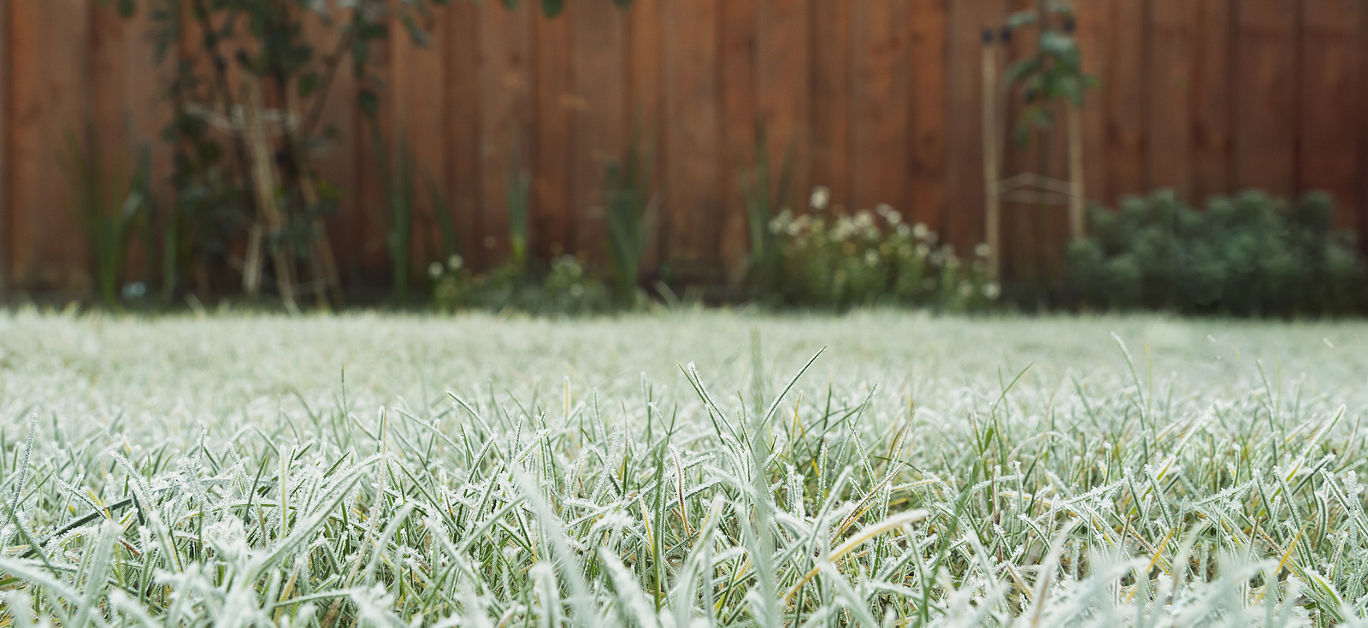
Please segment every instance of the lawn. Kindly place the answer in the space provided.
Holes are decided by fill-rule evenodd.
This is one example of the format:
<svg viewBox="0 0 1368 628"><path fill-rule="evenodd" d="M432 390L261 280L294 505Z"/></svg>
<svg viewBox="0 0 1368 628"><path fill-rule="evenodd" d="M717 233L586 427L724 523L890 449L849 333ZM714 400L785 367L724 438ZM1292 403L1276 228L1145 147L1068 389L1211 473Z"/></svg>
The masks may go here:
<svg viewBox="0 0 1368 628"><path fill-rule="evenodd" d="M340 625L710 624L1095 623L1354 623L1368 611L1368 526L1361 483L1368 412L1368 325L1124 317L954 318L876 311L834 316L682 311L585 320L361 314L291 318L225 314L152 318L44 314L24 309L0 315L0 627L50 617L62 625L142 623Z"/></svg>

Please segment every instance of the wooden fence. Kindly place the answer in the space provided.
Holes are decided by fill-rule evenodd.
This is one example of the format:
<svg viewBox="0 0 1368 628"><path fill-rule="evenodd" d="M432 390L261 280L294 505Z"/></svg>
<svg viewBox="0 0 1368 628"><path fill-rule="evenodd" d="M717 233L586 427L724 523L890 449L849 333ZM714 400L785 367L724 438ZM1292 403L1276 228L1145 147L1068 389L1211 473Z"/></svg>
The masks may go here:
<svg viewBox="0 0 1368 628"><path fill-rule="evenodd" d="M575 250L598 257L606 229L598 209L605 162L622 155L635 127L653 148L655 176L665 199L649 261L736 262L747 248L739 176L754 165L756 120L767 126L769 151L776 157L792 147L796 156L796 200L813 184L827 184L836 203L852 208L887 202L962 248L983 239L980 32L1036 0L633 0L627 11L606 0L572 0L561 16L548 20L523 1L516 11L458 0L438 15L427 49L395 36L382 49L383 117L392 136L408 135L421 168L448 198L467 255L486 264L506 248L505 180L516 169L533 175L532 239L539 255ZM1101 83L1089 93L1083 117L1087 197L1102 202L1168 185L1190 200L1252 186L1283 195L1320 187L1339 198L1338 223L1368 235L1368 3L1361 0L1074 0L1086 67ZM71 191L56 156L67 136L93 121L105 149L129 154L140 143L153 146L154 165L167 173L169 152L156 138L169 113L156 97L166 71L150 66L144 18L125 23L108 5L89 0L0 0L0 275L14 289L77 288L87 284L84 242L68 214ZM385 268L383 188L369 137L351 94L357 88L344 71L325 120L341 130L340 142L318 158L323 176L346 192L342 207L327 223L345 275L354 279ZM1031 265L1060 249L1066 230L1064 216L1009 206L1003 227L1011 264ZM1058 176L1065 170L1062 143L1042 156L1035 147L1015 150L1006 171L1035 170ZM425 199L419 218L421 238L437 241L436 217ZM1009 46L1020 55L1033 44L1020 37ZM324 30L312 28L325 48Z"/></svg>

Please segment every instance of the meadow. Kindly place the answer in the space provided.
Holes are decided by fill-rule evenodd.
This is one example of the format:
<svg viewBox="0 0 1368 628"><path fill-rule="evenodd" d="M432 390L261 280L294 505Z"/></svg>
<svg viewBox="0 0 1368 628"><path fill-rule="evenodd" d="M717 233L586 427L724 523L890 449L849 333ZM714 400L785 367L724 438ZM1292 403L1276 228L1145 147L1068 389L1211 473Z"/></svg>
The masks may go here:
<svg viewBox="0 0 1368 628"><path fill-rule="evenodd" d="M582 319L360 313L290 317L227 313L152 317L24 311L0 313L0 625L602 625L668 626L760 625L1355 625L1368 615L1368 524L1362 480L1368 412L1368 325L1361 322L1260 322L1151 316L948 317L866 310L843 316L685 310Z"/></svg>

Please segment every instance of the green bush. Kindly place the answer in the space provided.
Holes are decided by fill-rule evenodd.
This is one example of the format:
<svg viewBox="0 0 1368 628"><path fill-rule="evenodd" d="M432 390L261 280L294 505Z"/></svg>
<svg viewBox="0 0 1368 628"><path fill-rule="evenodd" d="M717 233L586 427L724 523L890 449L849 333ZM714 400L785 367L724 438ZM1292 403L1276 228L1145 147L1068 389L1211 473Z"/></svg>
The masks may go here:
<svg viewBox="0 0 1368 628"><path fill-rule="evenodd" d="M586 314L611 311L616 305L606 285L588 274L575 257L566 255L555 258L538 280L535 274L527 272L523 265L511 262L501 265L484 274L475 274L468 269L459 255L453 255L446 263L432 262L428 270L432 285L434 306L440 311L453 312L471 309L494 311L510 310L538 314Z"/></svg>
<svg viewBox="0 0 1368 628"><path fill-rule="evenodd" d="M825 211L827 191L821 187L812 192L812 213L796 215L788 210L781 211L769 225L776 237L777 257L772 300L787 305L844 308L869 305L892 304L929 307L950 311L980 310L995 303L1000 295L1000 287L990 279L986 259L988 252L986 245L977 246L973 259L960 259L950 245L939 243L937 235L922 224L908 225L894 209L882 204L874 211L861 210L851 215L833 215Z"/></svg>
<svg viewBox="0 0 1368 628"><path fill-rule="evenodd" d="M1094 208L1089 215L1089 237L1068 247L1069 287L1085 305L1118 309L1166 309L1180 312L1243 315L1329 314L1361 311L1365 304L1360 292L1366 276L1364 262L1349 233L1333 228L1333 201L1324 193L1312 193L1293 204L1256 192L1245 192L1232 199L1212 199L1205 211L1197 211L1178 201L1171 190L1160 190L1144 198L1128 198L1116 212Z"/></svg>

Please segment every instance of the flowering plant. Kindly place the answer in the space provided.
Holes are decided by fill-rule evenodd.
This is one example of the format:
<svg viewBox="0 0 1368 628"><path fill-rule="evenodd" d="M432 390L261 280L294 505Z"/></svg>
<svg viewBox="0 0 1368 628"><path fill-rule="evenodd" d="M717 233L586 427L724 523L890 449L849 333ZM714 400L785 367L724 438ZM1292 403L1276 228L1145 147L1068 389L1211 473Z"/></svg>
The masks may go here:
<svg viewBox="0 0 1368 628"><path fill-rule="evenodd" d="M949 244L940 242L937 234L923 223L908 224L899 212L886 204L847 215L828 210L830 191L818 186L810 195L810 212L798 213L783 209L768 225L778 245L778 259L775 283L776 299L786 304L845 308L862 305L893 304L923 306L956 311L982 309L997 302L1001 288L990 278L987 265L988 245L979 244L969 259L960 258Z"/></svg>

